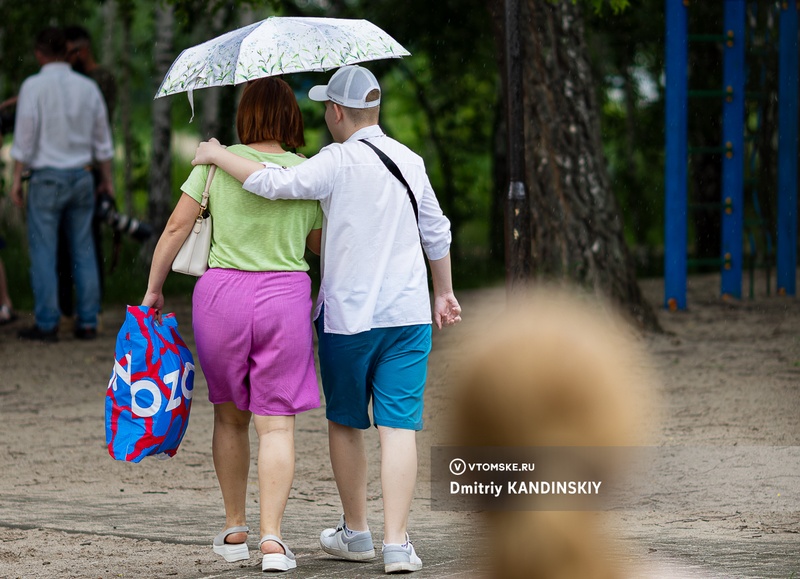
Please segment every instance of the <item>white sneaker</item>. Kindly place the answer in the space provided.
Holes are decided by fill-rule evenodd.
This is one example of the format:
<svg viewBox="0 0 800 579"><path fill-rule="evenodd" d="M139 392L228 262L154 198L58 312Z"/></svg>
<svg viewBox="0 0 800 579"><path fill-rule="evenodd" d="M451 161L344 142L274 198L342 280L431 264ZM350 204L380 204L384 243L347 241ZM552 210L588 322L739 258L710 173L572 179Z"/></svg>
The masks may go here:
<svg viewBox="0 0 800 579"><path fill-rule="evenodd" d="M417 555L413 546L406 535L407 542L403 545L399 544L383 544L383 554L385 570L386 574L419 571L422 567L422 561Z"/></svg>
<svg viewBox="0 0 800 579"><path fill-rule="evenodd" d="M320 546L326 553L349 560L356 561L362 561L371 559L375 557L375 552L371 532L369 531L352 532L348 534L345 529L345 519L343 514L336 528L325 529L320 536Z"/></svg>

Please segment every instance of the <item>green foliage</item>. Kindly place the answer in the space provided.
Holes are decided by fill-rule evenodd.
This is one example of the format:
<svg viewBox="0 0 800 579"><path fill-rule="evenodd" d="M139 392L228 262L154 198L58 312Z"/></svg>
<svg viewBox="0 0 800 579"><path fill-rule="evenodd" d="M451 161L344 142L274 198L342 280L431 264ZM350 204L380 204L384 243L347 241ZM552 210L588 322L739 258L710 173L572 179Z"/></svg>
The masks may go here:
<svg viewBox="0 0 800 579"><path fill-rule="evenodd" d="M595 14L602 14L607 5L614 14L619 14L630 6L630 0L580 0L587 4L592 8ZM565 0L547 0L554 4ZM577 4L579 0L574 0L570 0L573 4Z"/></svg>
<svg viewBox="0 0 800 579"><path fill-rule="evenodd" d="M629 0L589 0L595 12L595 13L601 14L604 8L607 4L615 14L619 14L630 6Z"/></svg>
<svg viewBox="0 0 800 579"><path fill-rule="evenodd" d="M408 0L403 3L380 1L352 1L336 3L338 17L364 18L376 24L401 43L413 55L398 61L373 61L365 64L381 79L383 86L381 123L385 130L423 156L434 188L445 212L453 224L456 255L487 253L493 184L491 172L492 141L499 82L490 18L483 2L448 0L432 3L425 0ZM305 3L284 0L283 7L287 12L312 16L328 16L332 15Z"/></svg>
<svg viewBox="0 0 800 579"><path fill-rule="evenodd" d="M384 92L381 116L384 129L422 155L444 210L454 225L456 284L475 285L502 277L503 255L492 255L492 231L503 231L495 209L506 184L495 182L494 169L498 128L502 117L502 90L496 43L485 0L405 0L329 0L325 3L296 0L161 0L175 7L174 56L186 48L272 14L366 18L382 28L411 52L412 57L365 63L382 81ZM580 3L585 7L587 38L596 83L604 149L615 194L623 210L627 240L642 251L657 252L663 238L663 87L660 82L663 66L663 0L553 0ZM116 0L115 21L106 23L99 0L56 0L46 3L0 0L3 28L0 38L0 98L15 95L23 79L39 69L32 55L32 41L42 24L82 24L92 33L98 60L109 60L116 71L123 56L121 28L126 17L131 19L130 90L133 139L131 150L123 152L120 117L113 120L118 154L115 164L118 196L123 197L122 169L127 162L132 166L133 215L145 219L148 205L152 99L162 78L156 78L153 60L154 3L147 0ZM211 88L194 92L196 117L190 125L187 97L172 95L173 151L173 191L175 200L190 168L187 152L203 132L201 108ZM320 105L305 98L309 88L330 76L311 73L284 76L295 90L305 121L307 145L299 150L309 157L330 141ZM126 301L140 299L147 268L137 243L127 240L120 268L110 279L109 297ZM224 99L224 126L219 130L228 132L237 92L231 87ZM27 285L27 265L14 262L24 273L13 280ZM167 285L184 292L186 280L172 280Z"/></svg>
<svg viewBox="0 0 800 579"><path fill-rule="evenodd" d="M280 4L280 0L164 0L166 4L172 5L175 10L175 18L182 31L187 32L200 28L201 29L208 24L209 15L213 15L221 11L233 13L244 8L252 8L276 10Z"/></svg>
<svg viewBox="0 0 800 579"><path fill-rule="evenodd" d="M17 0L0 0L0 13L2 20L2 29L0 33L0 94L0 101L16 94L22 81L28 76L36 72L39 67L34 58L33 49L34 40L39 31L48 26L81 23L93 12L97 10L98 2L86 0L51 0L47 2L21 2Z"/></svg>
<svg viewBox="0 0 800 579"><path fill-rule="evenodd" d="M663 2L659 0L641 0L635 10L627 10L614 14L596 11L586 16L586 36L597 90L596 95L601 114L601 135L613 192L622 210L626 240L639 259L640 273L659 274L661 266L660 252L663 246L664 144L663 122L664 116L664 88L660 82L663 70L664 26Z"/></svg>

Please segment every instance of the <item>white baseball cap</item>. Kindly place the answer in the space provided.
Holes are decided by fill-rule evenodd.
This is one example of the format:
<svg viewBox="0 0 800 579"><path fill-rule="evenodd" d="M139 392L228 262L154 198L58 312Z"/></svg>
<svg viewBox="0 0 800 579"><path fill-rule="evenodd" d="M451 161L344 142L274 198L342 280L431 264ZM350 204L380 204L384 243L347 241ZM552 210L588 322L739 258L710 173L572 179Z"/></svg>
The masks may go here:
<svg viewBox="0 0 800 579"><path fill-rule="evenodd" d="M318 85L311 88L308 95L311 100L320 102L331 101L345 107L359 109L371 108L380 105L380 98L374 101L366 101L367 95L373 90L380 91L380 87L375 77L368 69L355 65L343 66L332 76L327 85Z"/></svg>

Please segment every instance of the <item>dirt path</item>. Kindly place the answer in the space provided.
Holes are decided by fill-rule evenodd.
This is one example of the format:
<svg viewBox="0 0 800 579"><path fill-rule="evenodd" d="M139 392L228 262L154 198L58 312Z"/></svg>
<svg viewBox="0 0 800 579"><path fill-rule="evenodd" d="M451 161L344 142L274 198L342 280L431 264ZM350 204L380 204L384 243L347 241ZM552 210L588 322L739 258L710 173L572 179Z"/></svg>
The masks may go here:
<svg viewBox="0 0 800 579"><path fill-rule="evenodd" d="M645 507L612 515L612 531L623 540L619 554L643 577L793 577L800 573L800 303L795 299L758 297L757 301L727 304L717 300L718 278L711 276L690 280L689 313L659 314L669 335L644 337L662 379L664 421L658 443L691 449L705 468L685 471L685 456L661 463L666 488L653 493ZM261 577L256 555L242 566L217 562L208 545L223 523L222 506L210 456L211 414L201 373L195 383L197 394L187 435L176 457L166 461L149 459L137 465L117 462L108 457L104 442L103 404L122 308L107 308L102 336L89 344L65 337L56 345L20 343L13 336L29 319L0 328L0 577L160 577ZM502 288L461 293L466 320L456 328L435 335L426 400L426 428L419 438L419 482L411 519L412 536L426 564L419 577L470 577L478 575L483 564L470 545L482 535L479 515L430 511L430 446L447 440L448 379L461 362L462 350L505 305ZM284 523L284 537L299 556L294 577L381 577L381 563L354 565L331 561L317 549L318 532L338 519L339 504L328 463L324 413L318 409L297 418L297 475ZM380 512L376 433L369 438L371 513ZM192 345L190 310L186 302L167 304L176 311L183 336ZM253 468L250 483L251 527L257 527L257 485ZM654 304L660 302L662 285L650 280L643 287ZM371 515L372 529L380 529L380 517Z"/></svg>

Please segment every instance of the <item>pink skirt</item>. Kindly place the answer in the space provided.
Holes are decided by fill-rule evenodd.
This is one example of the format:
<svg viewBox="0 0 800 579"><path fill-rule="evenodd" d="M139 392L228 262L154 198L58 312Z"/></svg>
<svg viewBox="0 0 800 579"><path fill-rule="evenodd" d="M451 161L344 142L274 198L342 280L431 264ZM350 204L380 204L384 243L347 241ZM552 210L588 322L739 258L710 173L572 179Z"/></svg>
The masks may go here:
<svg viewBox="0 0 800 579"><path fill-rule="evenodd" d="M314 363L311 318L310 277L304 272L252 272L213 268L203 274L196 284L193 296L193 325L199 362L208 384L209 400L214 404L233 402L241 410L260 415L294 415L320 406L320 394Z"/></svg>

